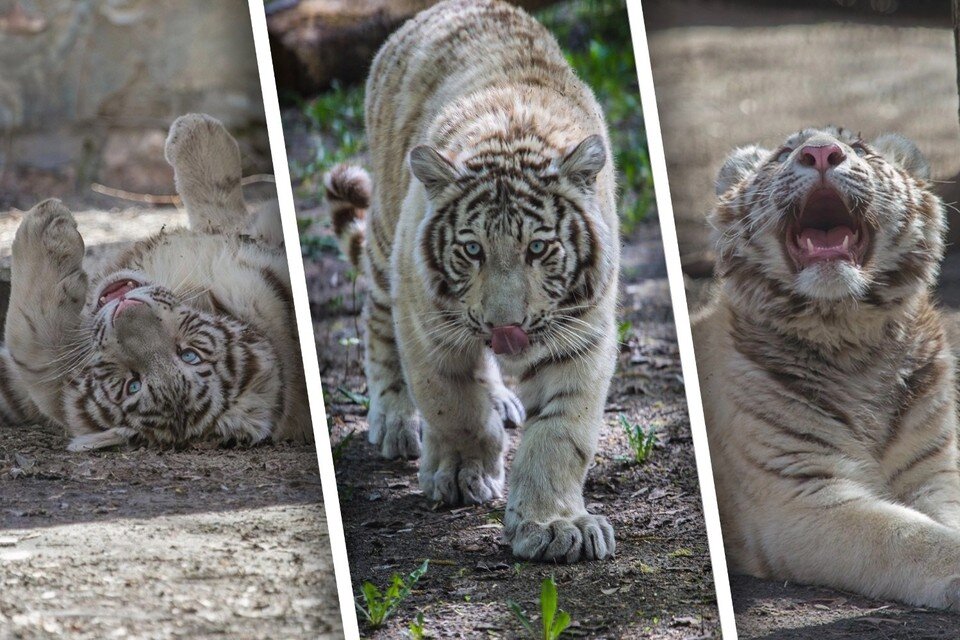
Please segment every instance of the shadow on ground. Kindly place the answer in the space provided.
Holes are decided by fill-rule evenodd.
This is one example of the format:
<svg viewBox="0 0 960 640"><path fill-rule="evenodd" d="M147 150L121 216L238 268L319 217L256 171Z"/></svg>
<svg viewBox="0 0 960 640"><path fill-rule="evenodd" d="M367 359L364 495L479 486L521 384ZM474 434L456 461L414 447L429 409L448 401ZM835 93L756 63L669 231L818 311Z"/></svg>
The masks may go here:
<svg viewBox="0 0 960 640"><path fill-rule="evenodd" d="M424 614L426 629L437 637L520 637L522 629L506 607L509 598L533 615L543 578L555 575L561 607L572 615L571 637L624 638L715 638L718 626L714 590L660 236L656 220L644 222L626 243L623 265L623 317L632 323L607 405L606 424L586 486L588 509L608 515L616 530L619 544L614 560L565 566L517 562L500 542L504 501L452 510L429 503L418 490L416 462L382 461L366 438L365 409L349 399L348 394L365 392L357 314L364 284L352 285L344 262L330 257L308 262L307 271L333 443L338 443L337 479L355 593L364 580L383 588L393 573L407 574L429 558L430 570L381 631L365 630L372 638L396 638L418 613ZM639 466L630 457L625 435L617 421L620 414L645 425L657 425L659 441L649 461ZM521 434L511 429L508 463Z"/></svg>
<svg viewBox="0 0 960 640"><path fill-rule="evenodd" d="M39 425L0 427L0 638L211 637L251 638L304 637L329 638L343 637L315 448L311 445L270 445L249 449L223 449L201 445L177 452L142 448L86 453L67 453L67 438L60 428ZM177 211L151 212L139 217L131 213L87 212L76 216L88 246L86 265L94 268L127 241L183 220ZM0 216L0 267L6 265L18 215Z"/></svg>

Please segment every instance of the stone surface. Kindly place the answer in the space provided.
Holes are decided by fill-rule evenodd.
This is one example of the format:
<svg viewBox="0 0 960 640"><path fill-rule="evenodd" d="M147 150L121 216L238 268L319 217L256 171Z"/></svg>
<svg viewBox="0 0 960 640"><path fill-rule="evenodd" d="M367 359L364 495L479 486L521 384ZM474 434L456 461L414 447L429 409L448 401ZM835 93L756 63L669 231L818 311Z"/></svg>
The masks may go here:
<svg viewBox="0 0 960 640"><path fill-rule="evenodd" d="M0 0L0 127L0 206L28 205L31 198L85 192L91 182L108 182L111 188L152 192L170 183L169 171L155 169L163 160L161 149L157 156L157 139L177 116L190 111L205 111L223 121L240 139L250 165L248 172L269 170L261 90L246 0L182 0L172 3L133 0ZM139 167L135 172L124 169L123 164Z"/></svg>

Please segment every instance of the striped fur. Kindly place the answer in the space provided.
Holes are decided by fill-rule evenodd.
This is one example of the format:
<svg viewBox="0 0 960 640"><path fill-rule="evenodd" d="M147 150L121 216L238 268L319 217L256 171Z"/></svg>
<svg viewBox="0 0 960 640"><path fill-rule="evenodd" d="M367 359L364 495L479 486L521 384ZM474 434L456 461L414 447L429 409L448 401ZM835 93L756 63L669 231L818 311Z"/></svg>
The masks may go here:
<svg viewBox="0 0 960 640"><path fill-rule="evenodd" d="M929 295L943 254L944 206L928 189L928 168L913 144L897 136L883 136L869 144L845 129L806 130L788 138L776 152L753 147L735 151L719 174L719 202L709 218L717 233L719 292L716 301L694 320L694 338L727 554L735 570L762 577L831 586L919 605L960 609L960 475L957 458L957 404L954 361L943 318ZM838 144L844 158L821 178L840 192L869 239L861 263L838 261L798 267L784 244L807 194L820 184L821 173L799 161L800 147Z"/></svg>
<svg viewBox="0 0 960 640"><path fill-rule="evenodd" d="M574 76L551 34L523 11L494 0L449 0L419 14L395 33L376 56L367 85L366 122L374 176L362 260L370 285L365 307L366 369L370 393L370 438L386 457L415 457L422 452L419 480L426 497L450 504L481 503L503 495L504 422L526 422L525 434L513 464L504 535L520 558L569 561L607 557L614 552L613 530L604 517L587 513L582 496L584 478L595 451L608 385L615 365L615 315L619 253L614 174L602 112L591 91ZM363 207L366 181L355 169L333 172L327 182L342 231L351 229ZM495 356L490 347L492 327L519 326L530 339L529 347L517 354ZM519 398L504 385L500 371L519 376ZM340 237L357 238L352 229Z"/></svg>
<svg viewBox="0 0 960 640"><path fill-rule="evenodd" d="M351 165L338 165L324 177L325 192L329 207L334 232L340 243L341 249L355 268L360 268L366 227L365 223L366 211L369 207L372 194L372 184L369 176L362 168Z"/></svg>
<svg viewBox="0 0 960 640"><path fill-rule="evenodd" d="M0 358L0 417L11 422L43 416L64 426L72 438L69 449L84 450L124 444L130 440L165 446L181 446L197 439L213 439L223 443L253 444L270 438L308 440L312 435L284 252L280 250L276 224L262 219L279 215L271 206L251 216L240 192L240 159L236 143L219 122L207 116L191 115L178 119L171 128L165 152L175 171L179 192L187 207L191 229L168 230L132 245L114 263L90 279L82 268L84 246L71 213L57 201L44 201L25 215L13 244L11 305L5 327L9 360ZM114 295L117 285L125 287L121 298Z"/></svg>

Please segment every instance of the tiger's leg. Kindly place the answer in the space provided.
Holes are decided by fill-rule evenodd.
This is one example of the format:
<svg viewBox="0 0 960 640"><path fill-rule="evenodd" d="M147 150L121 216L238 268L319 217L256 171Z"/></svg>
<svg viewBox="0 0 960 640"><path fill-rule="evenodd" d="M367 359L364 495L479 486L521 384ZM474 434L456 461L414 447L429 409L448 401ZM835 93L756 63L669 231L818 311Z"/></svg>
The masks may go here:
<svg viewBox="0 0 960 640"><path fill-rule="evenodd" d="M520 400L503 382L501 374L494 358L491 354L486 354L484 366L477 379L486 386L495 409L500 416L505 426L510 425L517 428L522 425L526 417L524 406Z"/></svg>
<svg viewBox="0 0 960 640"><path fill-rule="evenodd" d="M887 447L883 461L889 469L891 489L902 501L939 522L955 529L960 529L960 466L958 462L956 400L952 385L947 385L945 396L932 404L932 416L930 409L920 412L914 410L901 425L901 431L916 436L899 438ZM919 442L900 442L899 440L919 440Z"/></svg>
<svg viewBox="0 0 960 640"><path fill-rule="evenodd" d="M602 424L607 390L615 362L615 334L611 321L607 331L596 335L580 352L551 354L529 366L521 376L521 396L528 411L522 439L512 466L508 501L504 521L504 536L515 556L532 560L573 562L581 560L604 559L613 555L615 548L613 528L605 517L588 513L583 501L583 486L588 468L593 458Z"/></svg>
<svg viewBox="0 0 960 640"><path fill-rule="evenodd" d="M0 347L0 425L14 425L37 421L41 417L36 407L30 399L23 379L8 350L4 347Z"/></svg>
<svg viewBox="0 0 960 640"><path fill-rule="evenodd" d="M187 211L191 228L199 231L221 233L231 235L240 233L245 227L249 217L242 193L240 152L236 141L219 121L205 114L189 114L180 117L172 124L166 141L165 156L169 164L174 168L176 187Z"/></svg>
<svg viewBox="0 0 960 640"><path fill-rule="evenodd" d="M494 406L487 386L482 380L488 365L482 345L467 347L456 352L440 351L429 337L430 329L419 324L418 317L402 316L398 323L405 371L423 419L423 449L418 476L422 491L430 499L451 505L480 504L502 495L504 482L503 460L505 441L503 421Z"/></svg>
<svg viewBox="0 0 960 640"><path fill-rule="evenodd" d="M368 418L369 425L368 440L379 447L382 457L389 459L400 457L413 459L420 456L421 420L405 378L395 332L394 313L390 295L389 257L380 239L381 231L373 216L363 258L364 269L369 276L369 287L364 307L365 343L365 365L370 403ZM398 313L409 315L414 312L404 307L407 299L397 301Z"/></svg>
<svg viewBox="0 0 960 640"><path fill-rule="evenodd" d="M853 483L837 479L818 481L820 485L798 492L797 479L777 478L765 471L756 471L765 475L752 479L741 476L738 480L743 486L763 486L764 494L783 496L782 500L767 501L746 513L730 514L747 527L751 548L743 552L762 559L758 564L766 569L752 574L854 591L871 597L898 600L915 605L960 610L960 533L911 508L880 499Z"/></svg>
<svg viewBox="0 0 960 640"><path fill-rule="evenodd" d="M11 295L5 330L5 343L23 386L32 401L43 415L63 424L62 391L69 371L83 355L73 345L80 338L81 314L87 293L88 280L82 266L84 245L71 212L57 200L46 200L26 213L16 233L12 248Z"/></svg>

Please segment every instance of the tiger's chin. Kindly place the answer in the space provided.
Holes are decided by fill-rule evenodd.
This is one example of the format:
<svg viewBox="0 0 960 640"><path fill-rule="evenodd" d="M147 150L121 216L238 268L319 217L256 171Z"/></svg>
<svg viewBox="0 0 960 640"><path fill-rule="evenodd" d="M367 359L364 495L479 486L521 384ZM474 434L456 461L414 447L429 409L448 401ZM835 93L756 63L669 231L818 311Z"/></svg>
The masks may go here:
<svg viewBox="0 0 960 640"><path fill-rule="evenodd" d="M859 298L869 290L869 280L860 266L841 260L830 260L813 265L799 272L796 276L794 288L800 295L810 299L826 301L840 301Z"/></svg>

